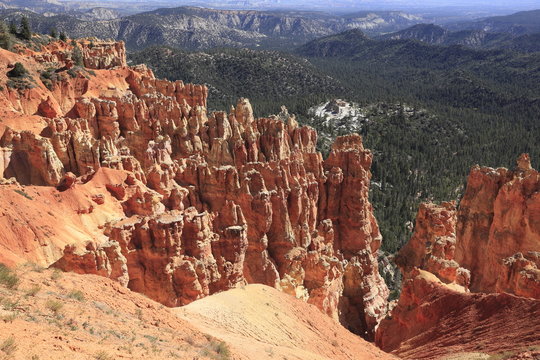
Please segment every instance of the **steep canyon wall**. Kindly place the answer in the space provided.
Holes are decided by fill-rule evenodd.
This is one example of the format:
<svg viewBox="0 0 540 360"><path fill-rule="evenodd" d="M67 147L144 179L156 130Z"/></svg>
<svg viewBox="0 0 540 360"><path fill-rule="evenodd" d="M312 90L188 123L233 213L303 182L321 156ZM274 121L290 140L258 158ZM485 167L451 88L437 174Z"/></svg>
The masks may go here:
<svg viewBox="0 0 540 360"><path fill-rule="evenodd" d="M71 271L103 275L168 306L186 305L196 299L246 283L264 283L316 305L320 310L367 338L373 338L374 330L386 311L388 290L378 272L377 253L382 239L368 199L372 153L364 148L359 135L338 137L327 160L316 151L316 131L300 125L287 113L255 120L249 100L243 98L226 112L207 113L206 104L208 92L205 86L158 80L146 66L126 67L124 43L79 40L76 44L54 43L38 51L19 48L19 55L2 51L0 66L6 69L21 61L29 71L29 87L17 89L7 86L0 93L0 163L1 191L23 203L19 210L13 202L3 204L3 222L13 229L3 236L6 250L0 257L0 261L15 263L29 260ZM14 230L13 223L33 224L34 231L27 233ZM81 51L83 67L73 62L74 51ZM43 72L52 68L53 72L44 78Z"/></svg>

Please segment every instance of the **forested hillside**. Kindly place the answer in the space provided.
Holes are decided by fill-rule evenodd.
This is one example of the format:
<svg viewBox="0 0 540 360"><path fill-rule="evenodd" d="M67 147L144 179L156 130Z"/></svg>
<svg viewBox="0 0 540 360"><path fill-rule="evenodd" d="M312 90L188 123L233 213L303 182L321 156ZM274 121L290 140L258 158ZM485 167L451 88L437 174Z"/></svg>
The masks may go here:
<svg viewBox="0 0 540 360"><path fill-rule="evenodd" d="M521 54L500 50L474 50L459 46L434 46L410 40L373 41L359 34L355 40L354 31L318 40L301 47L300 53L308 55L314 65L342 82L350 91L351 100L367 103L381 101L396 103L403 102L427 109L435 116L428 121L396 114L382 121L374 121L362 128L367 146L375 151L374 180L383 184L381 191L374 189L373 196L376 211L386 239L386 249L392 248L405 240L405 217L411 219L419 200L432 198L436 200L459 199L463 183L471 164L513 167L515 159L521 152L530 152L532 160L540 158L540 143L535 139L540 132L540 53ZM344 51L347 56L337 56ZM348 43L349 49L341 50Z"/></svg>
<svg viewBox="0 0 540 360"><path fill-rule="evenodd" d="M532 10L528 11L523 11L508 15L491 17L467 22L463 22L450 25L449 28L453 30L473 29L475 30L482 29L494 32L500 32L516 34L531 34L540 32L540 10Z"/></svg>
<svg viewBox="0 0 540 360"><path fill-rule="evenodd" d="M340 82L322 72L305 59L295 56L273 51L260 51L245 49L222 49L203 52L190 52L164 47L153 47L130 55L130 61L134 64L144 63L151 67L158 77L208 84L210 92L209 108L221 110L227 109L236 102L239 97L249 97L258 116L266 116L279 110L281 105L286 105L293 113L306 114L308 108L329 96L344 95L345 89Z"/></svg>
<svg viewBox="0 0 540 360"><path fill-rule="evenodd" d="M394 251L409 238L410 225L420 201L428 199L440 200L459 199L471 164L513 167L518 154L529 151L533 160L540 158L540 145L536 138L540 131L540 53L522 54L506 50L477 50L459 46L435 46L411 40L372 40L356 29L310 42L299 49L296 56L275 52L247 50L221 50L193 53L159 47L131 55L132 61L149 63L158 76L210 84L211 94L210 107L224 110L240 96L249 96L259 117L279 112L282 104L298 115L300 121L318 129L322 137L330 138L352 131L358 131L364 136L366 146L374 151L372 198L385 240L384 250ZM355 102L373 111L357 125L354 119L348 119L339 128L308 115L309 108L337 96ZM328 151L320 142L322 152Z"/></svg>
<svg viewBox="0 0 540 360"><path fill-rule="evenodd" d="M540 33L517 35L509 33L490 32L482 29L476 30L467 30L451 31L440 26L432 24L418 24L408 28L397 32L381 35L376 39L385 40L416 40L430 44L439 45L462 45L468 47L479 49L507 49L519 52L527 53L540 51Z"/></svg>

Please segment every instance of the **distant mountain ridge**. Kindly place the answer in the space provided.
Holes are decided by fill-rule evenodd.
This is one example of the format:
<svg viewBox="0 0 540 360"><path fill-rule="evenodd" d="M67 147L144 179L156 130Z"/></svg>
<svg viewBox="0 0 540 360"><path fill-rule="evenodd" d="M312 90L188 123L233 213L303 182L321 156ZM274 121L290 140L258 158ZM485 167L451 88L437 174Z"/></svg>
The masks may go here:
<svg viewBox="0 0 540 360"><path fill-rule="evenodd" d="M454 24L448 27L451 30L481 30L489 32L504 33L509 33L515 35L520 35L538 33L540 32L540 9L534 10L518 12L510 15L493 17L462 23Z"/></svg>
<svg viewBox="0 0 540 360"><path fill-rule="evenodd" d="M461 45L473 48L497 49L508 49L520 52L533 52L540 51L540 33L517 36L510 33L495 33L482 30L470 30L452 31L433 24L418 24L409 28L392 33L379 36L377 39L382 40L415 40L434 45Z"/></svg>
<svg viewBox="0 0 540 360"><path fill-rule="evenodd" d="M254 48L286 51L318 38L350 31L354 34L362 33L378 40L416 40L435 45L461 45L474 48L503 48L524 52L540 51L540 10L520 12L512 15L489 18L441 27L434 24L426 24L422 17L398 11L363 11L340 16L320 12L292 11L220 10L189 6L159 9L122 17L118 11L105 8L70 10L41 14L28 10L46 8L61 10L62 6L53 1L43 3L33 0L17 0L17 4L30 5L26 9L14 8L0 10L0 19L18 22L21 16L28 16L34 31L48 34L53 27L65 32L72 37L90 37L105 38L125 41L129 50L139 50L151 46L163 45L189 50L204 50L221 47ZM4 1L6 7L12 3Z"/></svg>
<svg viewBox="0 0 540 360"><path fill-rule="evenodd" d="M16 9L29 10L42 13L47 12L55 11L60 12L68 11L68 7L63 4L59 1L53 0L2 0L0 3L0 8L12 8Z"/></svg>
<svg viewBox="0 0 540 360"><path fill-rule="evenodd" d="M119 18L121 16L119 12L113 9L99 7L95 8L92 8L88 10L74 16L81 20L91 21L96 20L110 20Z"/></svg>
<svg viewBox="0 0 540 360"><path fill-rule="evenodd" d="M157 10L105 21L84 21L77 17L64 14L50 17L18 9L0 10L0 18L17 21L23 15L29 17L31 24L36 31L47 34L53 26L73 37L81 37L94 36L100 38L108 38L125 41L129 49L138 49L154 45L166 45L191 50L207 49L217 47L257 47L274 49L298 46L310 40L354 28L358 28L372 35L400 30L423 21L421 17L401 12L388 11L378 12L364 12L341 16L329 15L324 13L291 11L284 12L272 11L218 10L194 7L177 7Z"/></svg>

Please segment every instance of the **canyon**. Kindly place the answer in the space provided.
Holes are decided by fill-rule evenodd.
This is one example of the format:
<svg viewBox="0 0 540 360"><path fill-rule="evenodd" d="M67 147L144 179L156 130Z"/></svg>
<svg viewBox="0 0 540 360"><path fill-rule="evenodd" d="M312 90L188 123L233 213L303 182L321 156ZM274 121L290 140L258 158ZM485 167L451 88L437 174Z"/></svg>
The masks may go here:
<svg viewBox="0 0 540 360"><path fill-rule="evenodd" d="M524 352L521 358L534 359L538 357L540 300L540 243L538 221L540 174L531 167L529 155L521 154L514 170L474 166L471 170L464 195L458 207L455 202L421 204L414 233L410 241L400 250L395 261L401 269L404 277L401 295L397 305L377 330L376 342L384 350L408 359L429 359L460 352L487 354L495 352ZM529 347L537 352L526 354Z"/></svg>
<svg viewBox="0 0 540 360"><path fill-rule="evenodd" d="M527 154L520 156L515 169L472 167L461 203L421 204L412 237L394 258L404 277L400 300L388 302L389 290L379 272L378 254L383 240L369 198L373 155L357 134L336 137L325 159L317 149L317 131L302 125L286 111L264 118L255 118L249 100L242 98L227 111L207 111L208 87L157 79L146 65L127 66L125 43L83 39L70 42L55 41L36 50L17 45L13 52L0 49L0 224L0 262L12 267L36 266L62 270L69 281L80 284L86 279L112 288L128 299L132 291L146 296L144 307L161 309L159 314L190 323L192 335L201 338L200 330L235 345L239 358L251 358L271 343L271 350L284 356L299 353L303 340L308 350L302 358L381 358L434 359L459 352L489 355L505 352L533 359L540 343L540 174L532 168ZM306 337L285 339L277 332L284 323L290 333L305 332ZM8 75L18 62L28 71L20 76ZM276 309L274 317L285 320L268 320L267 308ZM319 341L334 338L339 350ZM262 344L243 349L254 337ZM234 311L239 304L247 310L241 316ZM362 339L375 342L387 355ZM99 298L99 289L85 295ZM260 335L268 324L268 338Z"/></svg>
<svg viewBox="0 0 540 360"><path fill-rule="evenodd" d="M376 255L382 239L368 199L372 155L357 134L338 138L326 160L315 150L316 131L298 125L294 116L255 119L248 99L242 99L228 112L206 113L207 90L204 86L157 80L146 66L126 67L124 44L83 40L76 43L53 43L39 53L23 48L19 54L2 53L6 68L19 60L29 71L29 76L36 79L44 68L70 69L72 76L59 71L47 88L43 83L23 90L5 88L2 93L1 135L3 198L14 198L4 205L2 221L6 231L1 263L13 264L29 261L83 274L98 274L112 279L167 306L182 306L200 298L250 282L269 285L317 306L321 311L370 340L378 323L386 312L388 289L379 274ZM75 67L71 58L76 46L82 51L84 67ZM51 226L51 219L62 219L60 226Z"/></svg>

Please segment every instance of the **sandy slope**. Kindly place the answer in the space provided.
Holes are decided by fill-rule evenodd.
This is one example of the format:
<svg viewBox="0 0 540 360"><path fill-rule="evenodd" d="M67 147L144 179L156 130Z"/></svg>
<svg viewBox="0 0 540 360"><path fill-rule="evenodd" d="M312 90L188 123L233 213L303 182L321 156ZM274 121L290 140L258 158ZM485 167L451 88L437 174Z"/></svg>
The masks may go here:
<svg viewBox="0 0 540 360"><path fill-rule="evenodd" d="M219 348L221 341L199 331L187 322L175 316L171 310L106 278L92 275L81 275L41 269L26 265L16 270L21 281L16 290L0 285L0 359L49 360L67 359L71 360L156 359L234 359L238 357L231 353L229 357L223 357L214 350Z"/></svg>
<svg viewBox="0 0 540 360"><path fill-rule="evenodd" d="M388 359L395 358L379 350L374 345L363 340L320 312L316 307L298 300L275 289L263 285L253 284L245 287L231 290L196 301L182 308L178 308L174 310L180 317L194 325L199 329L223 340L236 352L241 353L245 359Z"/></svg>
<svg viewBox="0 0 540 360"><path fill-rule="evenodd" d="M8 185L0 186L0 225L2 242L0 244L0 262L11 266L29 261L45 266L57 260L62 254L62 249L68 244L83 244L90 241L100 240L103 236L102 226L109 221L123 217L123 211L121 205L106 189L106 184L122 183L127 176L127 172L105 168L100 168L89 182L61 192L52 187ZM99 205L92 201L92 196L102 196L104 204Z"/></svg>
<svg viewBox="0 0 540 360"><path fill-rule="evenodd" d="M311 305L267 286L251 285L211 296L195 302L184 308L169 309L104 277L45 270L34 265L24 265L15 270L21 282L14 290L0 284L0 359L68 360L89 359L109 360L116 359L203 359L226 360L231 359L396 359L351 333Z"/></svg>

